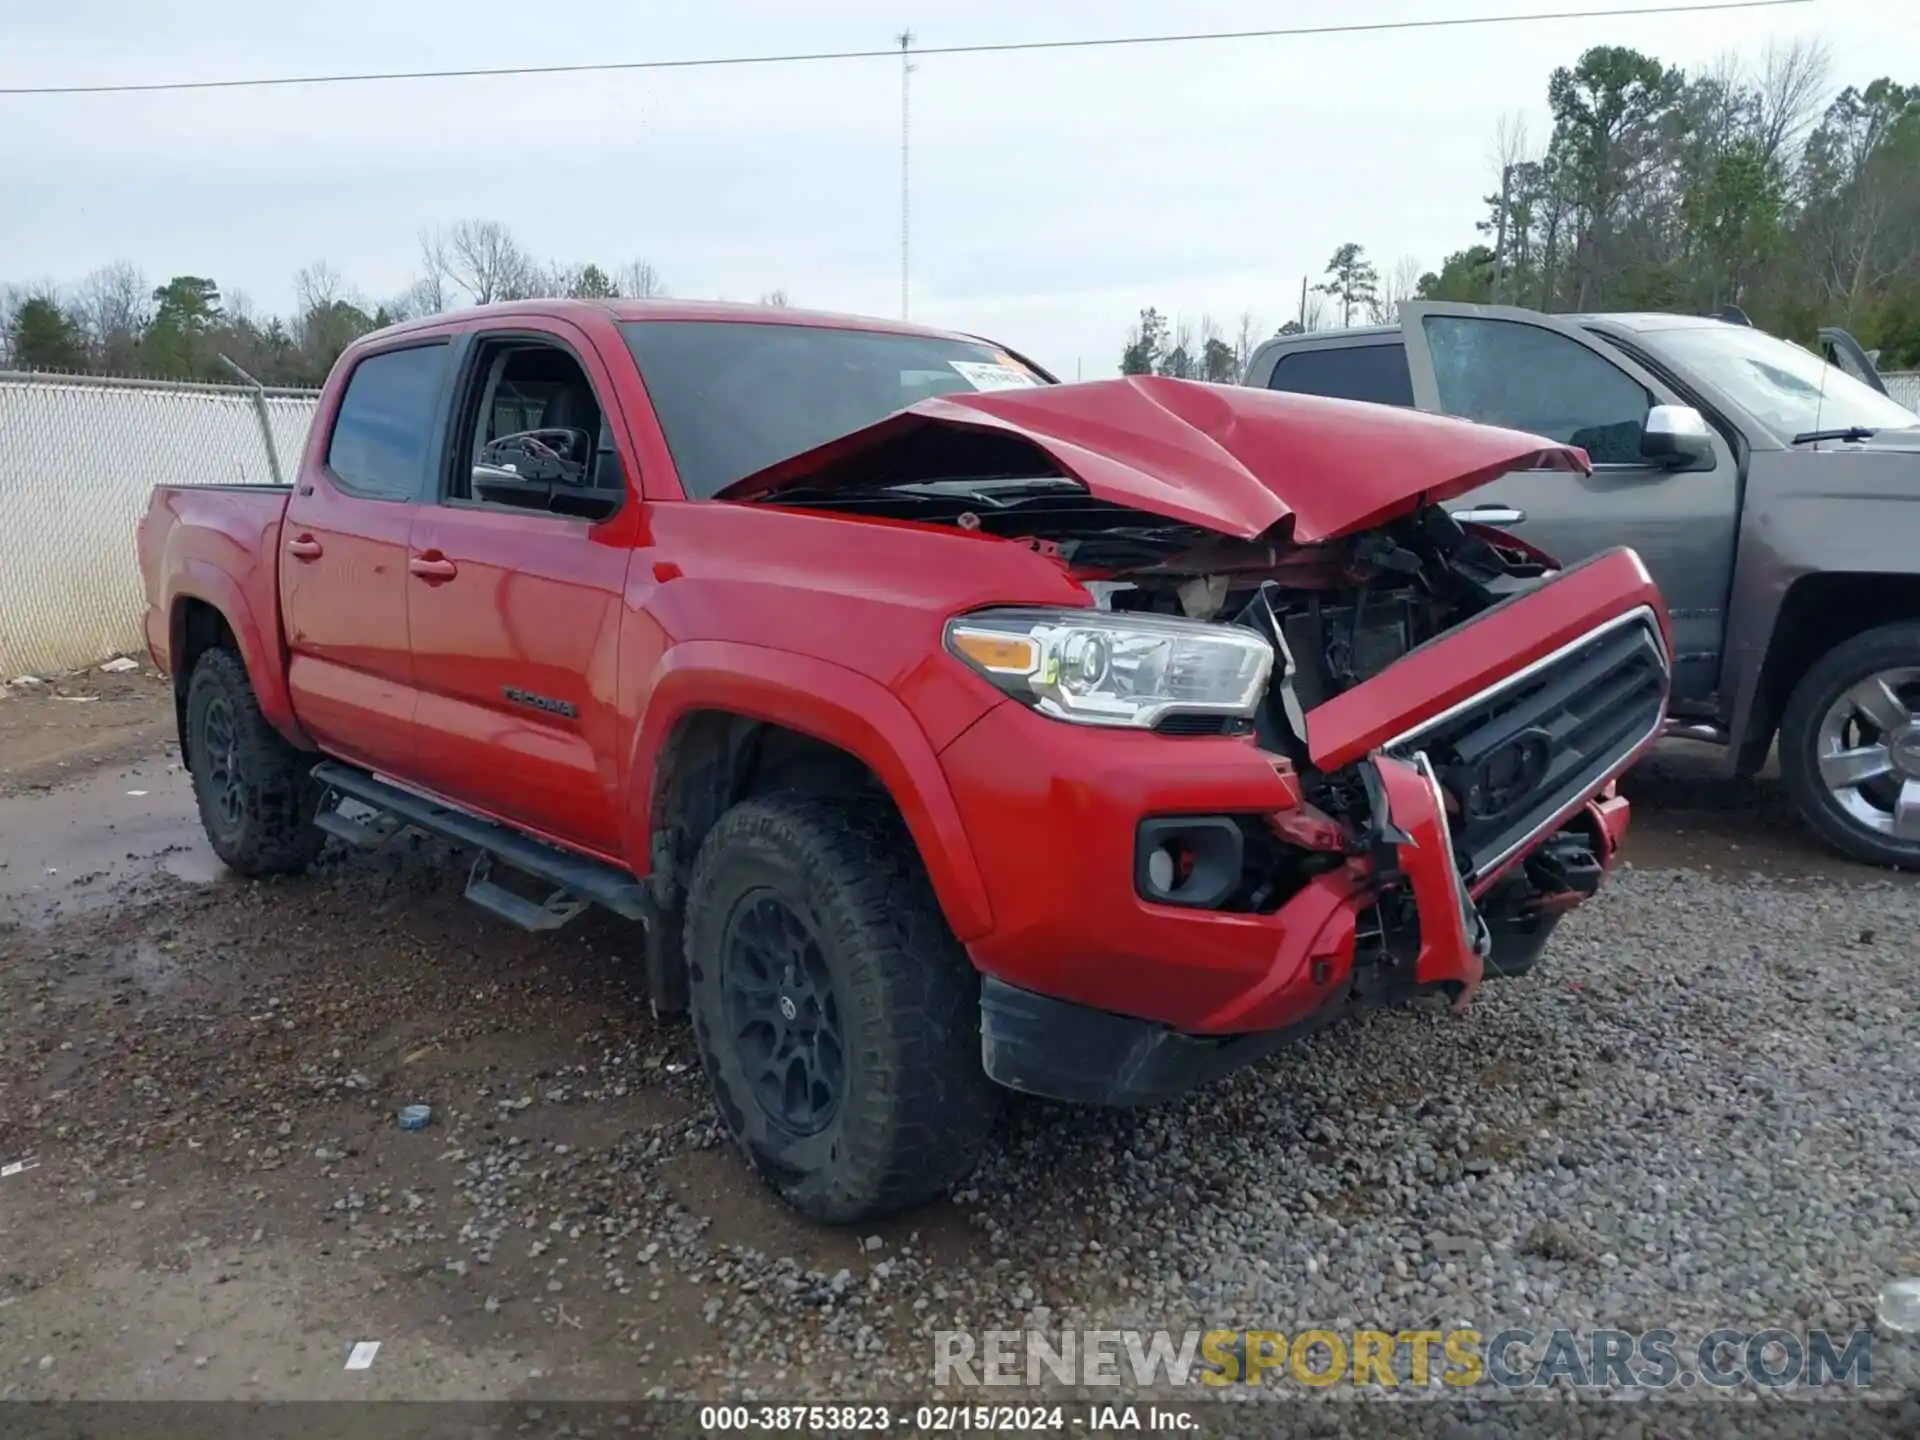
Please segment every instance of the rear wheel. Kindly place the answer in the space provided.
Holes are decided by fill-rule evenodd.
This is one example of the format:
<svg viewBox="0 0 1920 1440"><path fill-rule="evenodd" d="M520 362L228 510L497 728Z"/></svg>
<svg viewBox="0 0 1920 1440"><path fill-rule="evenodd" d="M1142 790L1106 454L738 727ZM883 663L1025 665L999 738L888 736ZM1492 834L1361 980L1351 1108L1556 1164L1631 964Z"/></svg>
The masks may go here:
<svg viewBox="0 0 1920 1440"><path fill-rule="evenodd" d="M980 1067L977 979L942 916L904 828L884 803L788 796L748 800L724 815L702 844L688 891L686 945L694 1033L721 1115L756 1170L794 1207L817 1221L847 1223L922 1203L970 1171L997 1112L998 1093Z"/></svg>
<svg viewBox="0 0 1920 1440"><path fill-rule="evenodd" d="M320 792L310 774L315 758L291 745L263 718L242 661L229 650L215 649L202 653L188 681L186 731L189 767L203 828L216 855L233 870L248 876L298 873L319 853L326 836L312 823Z"/></svg>
<svg viewBox="0 0 1920 1440"><path fill-rule="evenodd" d="M1793 690L1781 722L1779 748L1783 780L1803 817L1830 844L1856 858L1881 865L1920 870L1920 622L1904 622L1873 629L1837 646L1813 666Z"/></svg>

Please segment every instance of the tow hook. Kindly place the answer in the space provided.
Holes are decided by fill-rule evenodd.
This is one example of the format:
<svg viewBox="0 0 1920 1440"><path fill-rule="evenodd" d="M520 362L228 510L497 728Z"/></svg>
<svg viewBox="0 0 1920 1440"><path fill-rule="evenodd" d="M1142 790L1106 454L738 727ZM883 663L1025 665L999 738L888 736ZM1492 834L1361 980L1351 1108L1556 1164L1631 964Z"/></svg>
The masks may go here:
<svg viewBox="0 0 1920 1440"><path fill-rule="evenodd" d="M1579 834L1562 832L1546 841L1527 860L1526 867L1536 888L1545 894L1572 893L1584 899L1596 894L1604 875L1604 869L1587 839Z"/></svg>

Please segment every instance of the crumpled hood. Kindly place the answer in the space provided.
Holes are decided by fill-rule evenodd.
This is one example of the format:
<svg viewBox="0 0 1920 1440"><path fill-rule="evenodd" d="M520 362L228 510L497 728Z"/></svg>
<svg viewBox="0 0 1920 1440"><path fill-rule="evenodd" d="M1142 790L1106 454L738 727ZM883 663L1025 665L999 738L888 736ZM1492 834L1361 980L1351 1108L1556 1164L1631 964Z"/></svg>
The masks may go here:
<svg viewBox="0 0 1920 1440"><path fill-rule="evenodd" d="M1305 545L1373 527L1418 505L1451 498L1516 469L1551 468L1585 473L1591 468L1584 451L1535 436L1406 409L1247 388L1144 376L1076 384L957 394L930 399L732 484L717 499L775 498L787 487L828 487L863 468L852 462L920 427L971 429L1022 438L1101 499L1249 540L1291 520L1286 536Z"/></svg>

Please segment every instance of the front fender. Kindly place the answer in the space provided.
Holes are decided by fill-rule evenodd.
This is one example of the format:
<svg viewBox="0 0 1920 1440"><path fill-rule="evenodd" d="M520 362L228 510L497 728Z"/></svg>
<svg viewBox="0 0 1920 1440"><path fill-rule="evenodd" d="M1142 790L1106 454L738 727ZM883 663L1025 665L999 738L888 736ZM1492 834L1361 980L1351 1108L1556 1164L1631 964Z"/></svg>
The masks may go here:
<svg viewBox="0 0 1920 1440"><path fill-rule="evenodd" d="M1757 457L1748 484L1734 573L1720 690L1725 708L1721 716L1732 738L1725 761L1735 773L1759 768L1779 717L1766 698L1783 608L1798 583L1818 576L1912 577L1920 547L1920 457L1909 453L1845 453L1809 451Z"/></svg>
<svg viewBox="0 0 1920 1440"><path fill-rule="evenodd" d="M236 641L262 716L293 744L307 750L315 747L295 717L278 638L277 616L271 633L265 630L239 584L229 574L202 558L183 558L176 563L167 601L169 624L169 659L176 663L183 653L184 603L194 599L209 605L222 616Z"/></svg>
<svg viewBox="0 0 1920 1440"><path fill-rule="evenodd" d="M875 680L824 660L739 642L701 639L669 648L653 673L633 743L628 771L627 853L637 865L650 863L650 833L659 757L678 721L692 712L719 711L799 731L857 757L881 780L905 821L951 928L962 942L987 932L993 923L987 896L962 820L930 741L901 701Z"/></svg>

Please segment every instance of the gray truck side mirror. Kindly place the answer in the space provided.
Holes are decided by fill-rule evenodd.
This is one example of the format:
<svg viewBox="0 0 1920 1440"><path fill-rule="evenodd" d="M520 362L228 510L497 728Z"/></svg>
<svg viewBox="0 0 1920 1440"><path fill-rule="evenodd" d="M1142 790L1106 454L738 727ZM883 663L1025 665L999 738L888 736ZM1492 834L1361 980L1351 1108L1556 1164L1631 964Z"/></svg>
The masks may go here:
<svg viewBox="0 0 1920 1440"><path fill-rule="evenodd" d="M1713 460L1711 431L1700 412L1692 407L1672 405L1655 405L1650 409L1642 432L1641 453L1644 459L1670 469L1711 468Z"/></svg>

